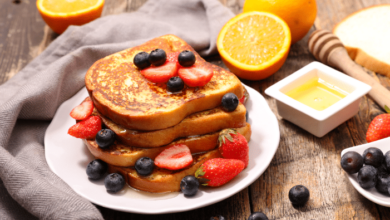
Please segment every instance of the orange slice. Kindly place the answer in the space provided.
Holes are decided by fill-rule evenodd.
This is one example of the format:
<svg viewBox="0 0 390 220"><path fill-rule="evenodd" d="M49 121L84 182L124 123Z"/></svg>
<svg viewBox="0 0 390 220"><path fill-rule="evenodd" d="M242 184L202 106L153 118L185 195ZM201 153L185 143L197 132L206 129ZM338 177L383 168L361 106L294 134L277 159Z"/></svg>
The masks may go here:
<svg viewBox="0 0 390 220"><path fill-rule="evenodd" d="M217 41L217 47L223 61L228 68L240 78L251 80L258 80L266 78L276 72L282 66L286 59L288 54L291 42L291 35L288 25L282 19L275 15L267 12L260 12L255 11L240 14L228 21L220 32Z"/></svg>
<svg viewBox="0 0 390 220"><path fill-rule="evenodd" d="M104 4L104 0L37 0L36 4L39 11L43 19L50 28L55 32L59 34L63 33L69 25L82 25L87 23L101 16L102 11Z"/></svg>

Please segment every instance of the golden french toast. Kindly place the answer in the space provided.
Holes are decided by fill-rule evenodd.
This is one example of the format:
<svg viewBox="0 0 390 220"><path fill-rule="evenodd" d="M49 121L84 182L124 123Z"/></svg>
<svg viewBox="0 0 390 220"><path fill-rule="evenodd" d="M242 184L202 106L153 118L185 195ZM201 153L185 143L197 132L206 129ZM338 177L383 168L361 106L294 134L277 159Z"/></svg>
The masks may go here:
<svg viewBox="0 0 390 220"><path fill-rule="evenodd" d="M153 171L150 175L144 177L139 175L134 168L128 167L122 167L114 166L109 164L109 173L120 173L124 176L126 181L131 187L144 191L156 193L171 192L180 191L180 183L183 178L188 175L194 175L197 169L206 161L213 158L220 158L221 155L218 149L203 153L201 153L193 156L193 163L188 167L184 169L172 171L155 167Z"/></svg>
<svg viewBox="0 0 390 220"><path fill-rule="evenodd" d="M114 54L106 57L94 63L86 73L85 82L87 89L96 109L104 116L110 119L115 123L122 126L127 129L140 130L155 130L164 129L176 125L187 116L196 112L212 109L220 105L222 97L227 93L234 93L240 99L243 95L243 87L239 79L232 73L220 67L206 62L195 52L191 46L181 39L173 35L166 35L154 39L143 44ZM186 87L178 93L171 93L167 91L166 84L156 84L149 81L141 75L139 70L133 63L133 59L136 54L142 51L149 52L157 48L162 49L168 53L189 50L195 54L196 60L195 65L202 65L212 70L213 74L212 78L205 86L199 87Z"/></svg>
<svg viewBox="0 0 390 220"><path fill-rule="evenodd" d="M183 144L187 145L192 153L198 153L212 150L217 146L218 140L219 132L214 132L214 133L203 135L184 138L175 141L166 146L162 147L154 148L141 148L128 146L121 143L117 141L107 149L99 148L95 140L91 140L83 139L84 142L89 150L95 157L115 166L119 166L124 167L133 166L138 159L142 157L148 157L153 159L161 152L165 149L170 147L176 144ZM245 127L237 128L236 131L244 136L249 143L251 133L251 128L249 123L246 123Z"/></svg>
<svg viewBox="0 0 390 220"><path fill-rule="evenodd" d="M220 107L191 114L184 119L178 124L172 127L160 130L150 131L140 131L127 129L120 125L118 125L109 119L101 115L95 110L93 114L100 116L106 127L112 130L116 133L116 137L124 144L136 147L148 147L146 148L159 147L171 143L174 139L196 135L202 135L218 131L227 128L239 128L246 125L246 108L240 103L236 110L229 112L224 111Z"/></svg>

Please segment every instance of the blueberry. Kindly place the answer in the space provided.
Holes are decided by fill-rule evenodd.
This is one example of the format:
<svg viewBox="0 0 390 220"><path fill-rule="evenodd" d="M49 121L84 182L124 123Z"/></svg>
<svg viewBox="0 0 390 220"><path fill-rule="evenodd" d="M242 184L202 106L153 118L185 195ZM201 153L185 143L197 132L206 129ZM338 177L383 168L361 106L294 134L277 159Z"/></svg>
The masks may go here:
<svg viewBox="0 0 390 220"><path fill-rule="evenodd" d="M380 149L373 147L369 147L371 148L367 148L363 153L363 156L364 164L369 165L371 165L375 167L379 167L380 166L382 162L384 157L383 153Z"/></svg>
<svg viewBox="0 0 390 220"><path fill-rule="evenodd" d="M114 193L119 191L123 188L125 184L125 180L123 176L121 174L117 173L112 173L107 176L106 177L104 183L107 191L110 192Z"/></svg>
<svg viewBox="0 0 390 220"><path fill-rule="evenodd" d="M358 173L358 180L359 184L362 188L367 189L371 188L375 186L377 181L377 169L374 167L370 165L365 165L367 166L362 167Z"/></svg>
<svg viewBox="0 0 390 220"><path fill-rule="evenodd" d="M248 122L248 119L249 115L248 111L246 111L246 122Z"/></svg>
<svg viewBox="0 0 390 220"><path fill-rule="evenodd" d="M108 164L103 161L99 159L95 159L88 164L86 171L87 174L89 179L96 180L101 179L107 171L108 169Z"/></svg>
<svg viewBox="0 0 390 220"><path fill-rule="evenodd" d="M143 69L148 67L152 64L149 61L149 54L145 52L140 52L134 57L133 62L139 69Z"/></svg>
<svg viewBox="0 0 390 220"><path fill-rule="evenodd" d="M297 185L293 187L292 187L289 192L289 198L293 205L303 206L309 199L310 195L309 191L305 186L301 185Z"/></svg>
<svg viewBox="0 0 390 220"><path fill-rule="evenodd" d="M378 173L377 182L375 186L375 187L379 192L384 194L388 194L388 188L390 181L390 175L388 173L380 172L382 173Z"/></svg>
<svg viewBox="0 0 390 220"><path fill-rule="evenodd" d="M192 66L195 62L195 56L193 52L186 50L185 50L181 52L178 57L178 61L181 66L186 67Z"/></svg>
<svg viewBox="0 0 390 220"><path fill-rule="evenodd" d="M172 79L171 77L167 83L167 87L168 91L173 92L181 91L184 87L184 81L179 77L172 77Z"/></svg>
<svg viewBox="0 0 390 220"><path fill-rule="evenodd" d="M363 157L358 153L353 151L349 151L342 156L341 161L341 166L344 170L346 172L349 174L353 174L358 172L363 166Z"/></svg>
<svg viewBox="0 0 390 220"><path fill-rule="evenodd" d="M233 93L228 93L224 95L221 102L222 102L222 107L225 111L229 112L234 111L237 107L239 103L239 100L237 96Z"/></svg>
<svg viewBox="0 0 390 220"><path fill-rule="evenodd" d="M160 49L156 49L152 51L151 52L149 56L149 62L155 66L159 66L164 64L167 58L166 53L164 50Z"/></svg>
<svg viewBox="0 0 390 220"><path fill-rule="evenodd" d="M264 213L260 212L256 212L252 213L249 217L248 220L268 220L268 218Z"/></svg>
<svg viewBox="0 0 390 220"><path fill-rule="evenodd" d="M99 147L104 149L107 148L114 143L116 134L111 130L109 129L101 129L97 134L95 138L95 140Z"/></svg>
<svg viewBox="0 0 390 220"><path fill-rule="evenodd" d="M197 192L199 187L199 183L198 179L193 176L189 175L187 176L185 176L181 181L180 185L181 191L185 194L183 195L187 197L191 197L195 195L196 195Z"/></svg>
<svg viewBox="0 0 390 220"><path fill-rule="evenodd" d="M154 162L151 158L147 157L142 157L137 160L135 164L135 169L139 175L144 176L146 176L152 173L154 168Z"/></svg>
<svg viewBox="0 0 390 220"><path fill-rule="evenodd" d="M225 218L221 215L216 215L218 216L211 217L210 220L225 220Z"/></svg>
<svg viewBox="0 0 390 220"><path fill-rule="evenodd" d="M384 156L384 161L383 161L386 168L389 173L390 171L390 151L388 151Z"/></svg>

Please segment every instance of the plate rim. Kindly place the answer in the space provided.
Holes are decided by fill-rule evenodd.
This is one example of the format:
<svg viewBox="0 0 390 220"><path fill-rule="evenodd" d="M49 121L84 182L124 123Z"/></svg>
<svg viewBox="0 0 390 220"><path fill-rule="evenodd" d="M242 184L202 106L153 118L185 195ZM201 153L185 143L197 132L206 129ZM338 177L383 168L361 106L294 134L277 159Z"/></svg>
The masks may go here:
<svg viewBox="0 0 390 220"><path fill-rule="evenodd" d="M55 114L52 121L48 127L45 132L44 142L45 148L45 158L51 171L61 178L63 181L73 189L75 193L86 199L94 204L111 209L126 212L142 214L150 214L154 215L159 214L175 213L182 212L204 207L219 202L228 198L234 195L247 187L257 180L268 168L273 159L278 148L280 143L280 130L278 121L264 97L257 91L250 87L243 84L248 91L250 95L250 100L254 96L259 96L260 100L256 99L256 100L261 102L260 106L264 108L266 106L266 110L272 119L271 119L276 126L276 130L275 137L278 137L275 143L276 147L273 147L273 151L271 151L272 155L269 159L264 169L252 176L250 180L243 183L238 187L233 188L233 190L228 192L223 195L213 199L209 199L204 202L198 203L193 203L189 205L183 207L177 206L174 208L162 208L157 210L151 209L147 211L141 210L137 210L134 208L128 207L124 208L113 205L108 204L94 199L84 193L79 191L73 187L63 179L61 177L59 173L57 175L55 166L52 163L50 159L48 159L50 151L46 150L47 149L48 137L47 133L49 132L54 120L58 117L57 115L58 111L64 103L69 102L86 88L84 87L73 96L60 105Z"/></svg>

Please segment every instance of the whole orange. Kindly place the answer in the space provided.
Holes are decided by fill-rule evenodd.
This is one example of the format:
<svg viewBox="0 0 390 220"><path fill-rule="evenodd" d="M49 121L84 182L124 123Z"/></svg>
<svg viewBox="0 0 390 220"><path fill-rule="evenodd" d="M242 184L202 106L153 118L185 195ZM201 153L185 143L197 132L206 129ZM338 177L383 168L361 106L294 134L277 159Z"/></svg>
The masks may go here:
<svg viewBox="0 0 390 220"><path fill-rule="evenodd" d="M87 23L101 16L104 4L104 0L37 0L36 4L39 11L43 19L50 28L55 32L59 34L63 33L69 25L82 25Z"/></svg>
<svg viewBox="0 0 390 220"><path fill-rule="evenodd" d="M316 17L317 11L316 0L246 0L243 8L243 12L256 11L262 11L269 12L275 14L284 20L288 25L290 29L291 33L291 42L292 44L300 40L307 34L311 27L314 23Z"/></svg>

